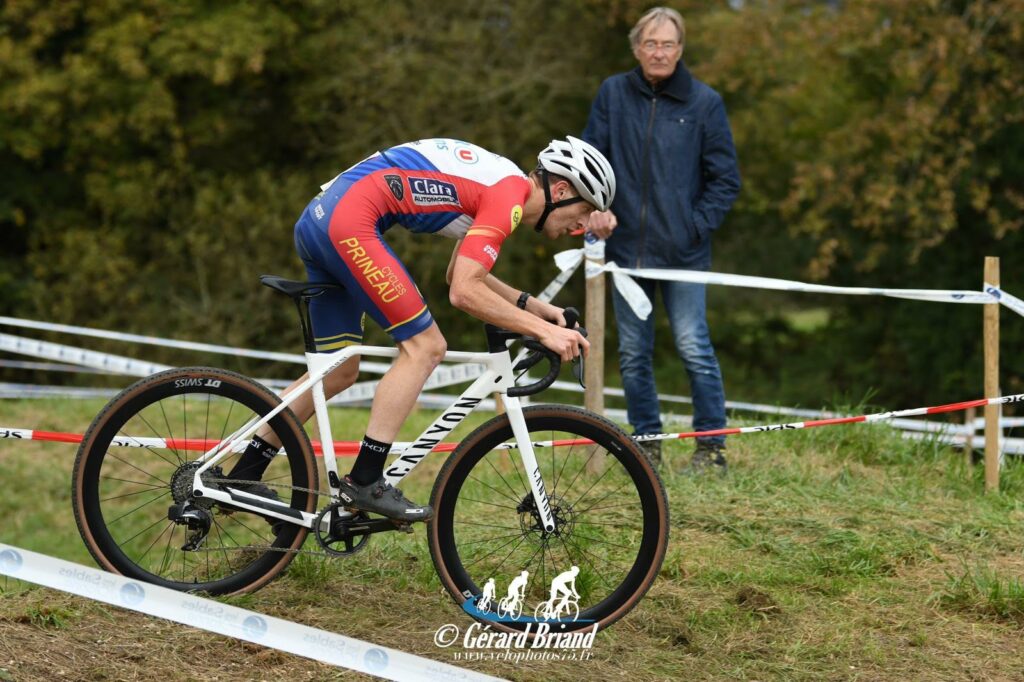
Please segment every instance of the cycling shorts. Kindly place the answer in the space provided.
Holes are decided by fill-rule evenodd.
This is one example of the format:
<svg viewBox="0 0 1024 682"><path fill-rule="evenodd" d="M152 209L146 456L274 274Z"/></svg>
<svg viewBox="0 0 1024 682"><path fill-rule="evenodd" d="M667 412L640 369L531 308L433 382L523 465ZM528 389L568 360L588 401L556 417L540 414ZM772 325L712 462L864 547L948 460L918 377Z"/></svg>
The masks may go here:
<svg viewBox="0 0 1024 682"><path fill-rule="evenodd" d="M364 315L368 315L396 341L404 341L424 331L433 324L433 318L421 293L403 264L383 238L374 189L366 183L352 182L340 177L328 191L341 195L331 215L325 215L318 200L310 202L295 226L295 243L297 251L305 266L309 282L329 282L342 285L343 289L330 289L310 301L310 313L317 352L326 352L363 342ZM332 219L332 215L339 215L340 219Z"/></svg>

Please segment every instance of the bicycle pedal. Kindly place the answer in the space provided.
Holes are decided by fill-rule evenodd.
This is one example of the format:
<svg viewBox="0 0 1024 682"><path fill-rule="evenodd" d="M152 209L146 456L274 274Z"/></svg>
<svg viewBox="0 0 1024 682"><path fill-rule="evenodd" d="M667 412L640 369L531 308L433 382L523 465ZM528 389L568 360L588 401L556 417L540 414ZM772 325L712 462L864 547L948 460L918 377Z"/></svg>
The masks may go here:
<svg viewBox="0 0 1024 682"><path fill-rule="evenodd" d="M414 530L411 523L408 522L392 520L395 526L395 530L403 532L409 534L413 534Z"/></svg>

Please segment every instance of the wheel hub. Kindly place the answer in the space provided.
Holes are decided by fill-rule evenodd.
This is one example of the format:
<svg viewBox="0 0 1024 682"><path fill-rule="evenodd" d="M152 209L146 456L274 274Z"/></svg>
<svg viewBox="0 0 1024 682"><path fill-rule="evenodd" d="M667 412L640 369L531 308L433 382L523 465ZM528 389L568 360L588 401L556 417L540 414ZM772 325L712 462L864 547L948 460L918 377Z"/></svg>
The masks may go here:
<svg viewBox="0 0 1024 682"><path fill-rule="evenodd" d="M535 503L534 496L530 492L523 499L518 506L520 528L524 534L538 536L543 541L556 537L565 537L571 535L575 524L576 513L571 504L564 498L556 494L549 495L549 501L554 522L554 529L550 531L545 530L540 512Z"/></svg>

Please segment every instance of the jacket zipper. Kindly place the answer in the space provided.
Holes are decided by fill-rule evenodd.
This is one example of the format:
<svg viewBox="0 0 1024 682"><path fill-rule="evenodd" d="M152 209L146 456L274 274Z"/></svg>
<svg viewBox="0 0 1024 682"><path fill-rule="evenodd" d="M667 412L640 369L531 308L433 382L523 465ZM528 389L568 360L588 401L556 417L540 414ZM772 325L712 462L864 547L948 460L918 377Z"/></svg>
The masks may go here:
<svg viewBox="0 0 1024 682"><path fill-rule="evenodd" d="M656 96L651 98L652 105L645 136L643 156L643 171L644 175L643 182L642 200L640 214L640 235L635 268L642 268L642 260L645 241L647 204L649 194L650 174L650 168L649 151L657 100Z"/></svg>

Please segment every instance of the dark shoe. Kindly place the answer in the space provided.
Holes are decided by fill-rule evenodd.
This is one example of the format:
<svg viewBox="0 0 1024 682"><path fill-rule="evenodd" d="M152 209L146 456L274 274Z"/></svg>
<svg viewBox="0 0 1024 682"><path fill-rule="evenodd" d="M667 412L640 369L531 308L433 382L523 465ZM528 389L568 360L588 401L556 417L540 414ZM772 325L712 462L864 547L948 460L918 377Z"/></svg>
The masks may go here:
<svg viewBox="0 0 1024 682"><path fill-rule="evenodd" d="M659 440L639 440L638 444L641 450L651 462L656 470L660 470L662 462L662 442Z"/></svg>
<svg viewBox="0 0 1024 682"><path fill-rule="evenodd" d="M687 472L694 475L704 474L713 471L721 475L725 475L727 468L727 463L724 454L725 448L724 444L698 441Z"/></svg>
<svg viewBox="0 0 1024 682"><path fill-rule="evenodd" d="M357 510L379 514L394 520L412 522L429 520L433 515L433 509L429 506L420 506L408 500L401 491L391 485L382 477L373 483L362 486L355 483L348 475L341 479L340 496L346 506Z"/></svg>

